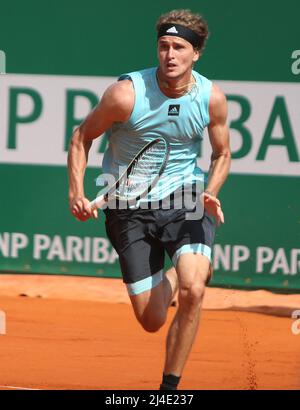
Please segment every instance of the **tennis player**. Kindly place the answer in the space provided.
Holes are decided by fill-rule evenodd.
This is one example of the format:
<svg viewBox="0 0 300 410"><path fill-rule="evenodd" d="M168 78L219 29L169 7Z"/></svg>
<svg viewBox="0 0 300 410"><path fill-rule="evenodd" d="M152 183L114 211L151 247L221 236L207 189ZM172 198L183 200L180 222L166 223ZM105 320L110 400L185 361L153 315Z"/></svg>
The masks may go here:
<svg viewBox="0 0 300 410"><path fill-rule="evenodd" d="M166 344L166 354L160 390L176 390L197 333L202 302L206 286L211 276L211 253L216 225L224 223L224 216L217 196L228 175L230 164L229 132L227 124L227 103L223 92L207 78L192 69L202 54L208 34L208 25L202 17L187 10L174 10L160 17L157 23L157 47L159 66L123 75L105 91L100 102L73 134L68 156L70 212L81 222L91 217L97 218L97 210L92 210L84 192L84 177L90 147L94 139L106 132L108 137L109 145L103 160L103 172L118 177L118 166L127 166L137 152L137 148L144 144L152 138L163 137L169 142L171 148L168 162L164 172L167 176L161 189L153 188L152 197L143 197L142 202L148 201L148 209L141 206L131 209L105 209L107 235L118 253L124 282L127 288L136 318L147 332L157 332L165 322L169 306L178 288L178 308L168 333ZM200 219L192 220L186 217L187 208L175 209L170 199L170 209L158 208L152 209L151 204L170 196L182 186L182 180L192 187L200 180L205 181L204 173L196 165L196 159L206 126L212 150L211 163L204 194L204 214ZM165 250L175 266L163 274Z"/></svg>

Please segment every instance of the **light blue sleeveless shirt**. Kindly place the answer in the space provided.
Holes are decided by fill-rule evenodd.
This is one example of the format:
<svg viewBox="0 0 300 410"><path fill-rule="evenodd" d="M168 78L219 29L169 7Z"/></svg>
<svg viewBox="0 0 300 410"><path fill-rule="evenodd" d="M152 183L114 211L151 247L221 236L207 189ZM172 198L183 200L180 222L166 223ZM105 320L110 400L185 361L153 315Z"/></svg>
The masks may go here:
<svg viewBox="0 0 300 410"><path fill-rule="evenodd" d="M212 82L195 71L192 72L197 83L190 92L178 98L170 98L163 94L158 85L156 75L157 67L122 75L119 79L131 79L135 92L135 101L133 110L129 119L126 123L116 123L106 132L108 139L108 147L104 155L102 167L103 173L112 174L116 179L120 176L119 167L126 167L139 150L150 140L160 137L166 138L170 145L170 152L169 159L162 177L159 182L141 202L155 201L165 198L181 186L188 183L193 183L200 179L204 181L204 172L197 167L196 160L200 150L200 144L205 127L209 124L209 100L211 92Z"/></svg>

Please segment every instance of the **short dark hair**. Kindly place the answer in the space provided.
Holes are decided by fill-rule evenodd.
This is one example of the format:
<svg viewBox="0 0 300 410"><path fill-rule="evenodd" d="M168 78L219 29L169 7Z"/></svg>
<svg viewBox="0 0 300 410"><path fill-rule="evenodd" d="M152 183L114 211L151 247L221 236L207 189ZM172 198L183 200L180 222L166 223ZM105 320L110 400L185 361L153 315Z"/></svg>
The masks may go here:
<svg viewBox="0 0 300 410"><path fill-rule="evenodd" d="M208 29L208 24L201 15L193 13L188 9L180 9L178 10L173 10L167 13L160 16L157 22L156 27L157 32L158 32L162 24L179 24L188 28L194 31L199 37L199 46L195 47L200 53L204 50L205 44L209 34Z"/></svg>

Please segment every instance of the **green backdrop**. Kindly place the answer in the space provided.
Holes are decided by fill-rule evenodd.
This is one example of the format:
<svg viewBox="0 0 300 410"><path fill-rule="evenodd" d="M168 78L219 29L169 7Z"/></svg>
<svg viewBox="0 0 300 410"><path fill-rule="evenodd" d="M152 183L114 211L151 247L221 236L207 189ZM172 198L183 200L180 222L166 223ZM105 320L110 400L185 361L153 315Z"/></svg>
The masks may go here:
<svg viewBox="0 0 300 410"><path fill-rule="evenodd" d="M289 85L298 86L300 75L294 74L292 68L292 53L300 47L300 27L299 23L300 3L295 0L289 0L282 4L265 1L241 2L237 0L221 1L187 1L169 0L148 2L116 0L112 2L55 0L45 3L29 0L27 2L13 1L1 4L0 23L0 49L6 52L6 70L8 74L33 74L32 87L39 75L74 76L113 77L125 72L156 65L155 22L160 14L174 8L189 8L204 15L209 24L210 35L205 52L196 69L213 80L252 82L258 93L251 101L252 105L259 104L259 85L272 82L290 84L282 86L282 96ZM0 270L7 271L100 276L119 276L120 272L115 253L105 239L103 218L83 224L73 220L68 211L66 166L62 165L25 164L21 161L9 162L6 151L0 149ZM272 174L272 167L266 172L232 172L221 193L226 222L217 232L216 241L218 257L215 261L215 273L212 285L244 288L263 288L300 292L300 175L297 171ZM300 105L299 88L292 88L296 93L285 111L280 92L276 94L283 105L282 112L275 115L273 124L276 136L275 119L280 118L284 135L280 137L287 149L291 166L299 162L300 129L286 115L296 118ZM0 104L0 122L7 124L13 110L12 82L9 97ZM92 197L95 193L94 179L99 173L99 168L92 166L87 170L86 181L87 193ZM0 126L1 136L7 149L14 150L14 143L8 138L9 128ZM49 142L51 146L51 130L47 129ZM0 90L5 77L0 74ZM230 122L232 130L236 130L236 123ZM237 95L237 91L228 93L228 97ZM270 110L266 122L270 121Z"/></svg>

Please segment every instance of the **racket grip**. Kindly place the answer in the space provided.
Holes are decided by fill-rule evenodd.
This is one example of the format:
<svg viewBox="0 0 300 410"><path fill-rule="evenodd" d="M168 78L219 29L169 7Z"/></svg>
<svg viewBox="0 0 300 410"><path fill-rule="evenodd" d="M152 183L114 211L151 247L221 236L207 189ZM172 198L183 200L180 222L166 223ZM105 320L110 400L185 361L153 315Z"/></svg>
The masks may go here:
<svg viewBox="0 0 300 410"><path fill-rule="evenodd" d="M106 203L106 201L104 195L100 195L100 196L96 198L92 201L90 202L90 206L92 210L102 208Z"/></svg>

